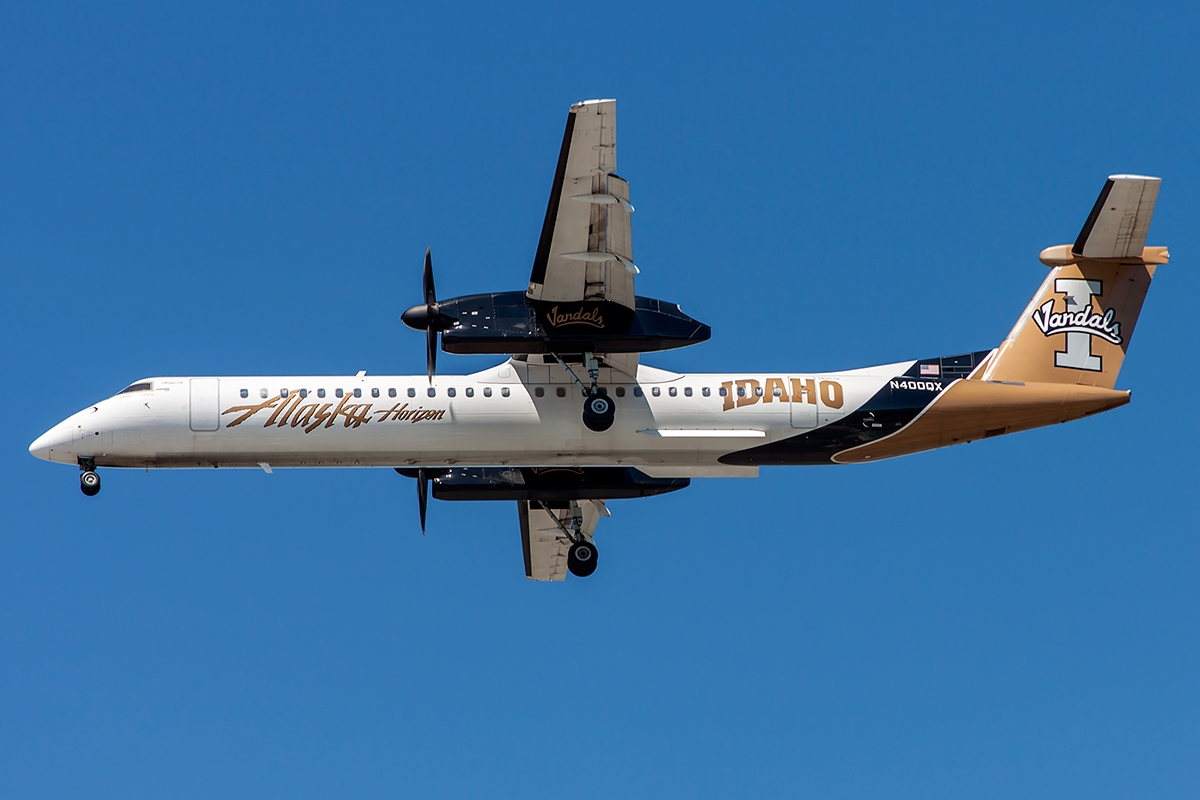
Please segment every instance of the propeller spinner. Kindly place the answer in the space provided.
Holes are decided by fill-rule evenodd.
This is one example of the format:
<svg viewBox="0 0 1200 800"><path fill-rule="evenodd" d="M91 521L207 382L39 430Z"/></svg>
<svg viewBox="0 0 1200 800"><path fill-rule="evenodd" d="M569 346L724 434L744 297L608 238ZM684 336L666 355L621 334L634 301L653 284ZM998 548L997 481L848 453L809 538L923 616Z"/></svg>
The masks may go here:
<svg viewBox="0 0 1200 800"><path fill-rule="evenodd" d="M430 249L427 248L424 263L422 284L423 288L424 303L416 305L403 312L401 318L405 325L416 330L424 330L426 334L427 366L428 376L431 382L436 366L436 355L438 348L437 334L451 327L455 320L442 314L436 299Z"/></svg>

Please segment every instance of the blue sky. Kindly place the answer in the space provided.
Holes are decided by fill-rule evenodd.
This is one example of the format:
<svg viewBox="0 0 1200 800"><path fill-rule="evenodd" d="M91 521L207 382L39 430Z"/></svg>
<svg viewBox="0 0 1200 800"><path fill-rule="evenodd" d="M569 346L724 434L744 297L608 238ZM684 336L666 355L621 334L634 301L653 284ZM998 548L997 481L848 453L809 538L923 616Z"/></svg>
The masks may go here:
<svg viewBox="0 0 1200 800"><path fill-rule="evenodd" d="M331 9L325 4L7 4L0 8L0 324L5 340L0 466L6 512L0 535L0 795L7 797L419 796L1194 797L1200 781L1200 631L1195 450L1197 256L1200 20L1193 4L967 4L422 4ZM418 297L423 249L431 245L441 296L524 287L569 104L599 95L619 98L619 171L631 182L640 293L675 301L714 329L710 343L645 359L672 370L827 370L979 349L999 343L1045 274L1036 253L1074 238L1109 172L1143 172L1165 178L1149 242L1172 248L1150 294L1118 386L1135 392L1130 406L1076 423L862 467L765 469L758 480L697 481L685 493L618 503L598 536L603 565L594 577L546 587L525 581L512 504L432 504L428 537L419 535L413 483L387 471L108 471L100 497L83 498L73 470L32 460L26 446L58 420L144 375L423 372L423 341L397 318ZM442 355L442 372L471 372L489 360Z"/></svg>

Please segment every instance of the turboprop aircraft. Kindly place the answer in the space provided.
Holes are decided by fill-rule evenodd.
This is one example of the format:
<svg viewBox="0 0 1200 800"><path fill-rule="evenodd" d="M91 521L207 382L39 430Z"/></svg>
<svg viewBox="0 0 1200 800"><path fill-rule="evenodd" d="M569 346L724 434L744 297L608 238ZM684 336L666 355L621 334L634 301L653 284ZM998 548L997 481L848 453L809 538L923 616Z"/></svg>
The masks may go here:
<svg viewBox="0 0 1200 800"><path fill-rule="evenodd" d="M422 533L430 485L434 499L516 501L527 578L541 581L591 575L598 561L593 535L609 501L683 490L692 478L755 476L760 466L863 463L1073 420L1128 404L1131 393L1113 389L1155 268L1169 260L1166 247L1144 247L1161 179L1134 175L1110 176L1075 242L1045 249L1040 257L1050 271L1006 338L993 349L820 374L788 366L777 371L680 374L639 364L640 354L704 342L711 330L670 302L635 295L629 184L616 174L615 100L594 100L571 106L545 218L526 290L437 299L429 251L424 258L423 302L403 312L403 322L427 335L426 376L159 377L142 379L55 425L28 448L37 458L79 466L82 492L90 497L100 491L99 467L165 468L386 466L417 480ZM499 366L469 375L435 375L439 338L444 352L509 355Z"/></svg>

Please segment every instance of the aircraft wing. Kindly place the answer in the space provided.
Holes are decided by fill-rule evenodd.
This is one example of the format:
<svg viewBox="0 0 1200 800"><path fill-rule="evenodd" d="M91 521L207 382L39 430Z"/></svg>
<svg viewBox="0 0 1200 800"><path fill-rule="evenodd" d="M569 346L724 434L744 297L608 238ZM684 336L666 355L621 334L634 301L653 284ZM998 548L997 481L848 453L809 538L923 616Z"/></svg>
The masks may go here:
<svg viewBox="0 0 1200 800"><path fill-rule="evenodd" d="M557 501L545 502L517 501L526 575L530 579L540 581L563 581L567 573L567 557L571 542L563 528L571 528L574 505L580 514L582 523L580 530L588 539L592 536L599 518L608 514L603 501L587 500L565 502Z"/></svg>
<svg viewBox="0 0 1200 800"><path fill-rule="evenodd" d="M570 108L546 214L526 294L530 299L554 303L577 303L587 301L608 301L633 309L635 305L634 277L638 270L633 261L630 218L629 184L616 174L615 99L585 101ZM636 380L638 354L598 354L601 363Z"/></svg>
<svg viewBox="0 0 1200 800"><path fill-rule="evenodd" d="M629 191L628 183L616 175L615 99L587 101L571 106L527 294L528 298L550 302L578 302L588 300L606 300L634 308L634 266L632 258Z"/></svg>

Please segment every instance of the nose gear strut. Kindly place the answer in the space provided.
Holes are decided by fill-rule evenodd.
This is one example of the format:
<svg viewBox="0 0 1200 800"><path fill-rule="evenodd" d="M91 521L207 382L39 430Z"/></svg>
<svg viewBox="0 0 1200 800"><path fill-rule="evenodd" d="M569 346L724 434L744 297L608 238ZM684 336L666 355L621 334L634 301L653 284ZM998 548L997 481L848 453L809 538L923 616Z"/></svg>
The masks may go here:
<svg viewBox="0 0 1200 800"><path fill-rule="evenodd" d="M94 459L90 457L79 457L79 465L81 470L80 479L80 487L83 494L90 497L99 493L101 487L100 476L96 473Z"/></svg>

